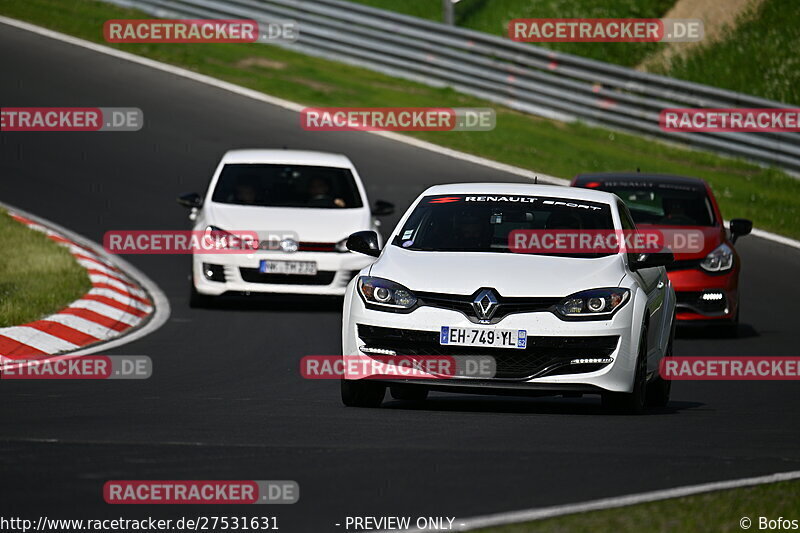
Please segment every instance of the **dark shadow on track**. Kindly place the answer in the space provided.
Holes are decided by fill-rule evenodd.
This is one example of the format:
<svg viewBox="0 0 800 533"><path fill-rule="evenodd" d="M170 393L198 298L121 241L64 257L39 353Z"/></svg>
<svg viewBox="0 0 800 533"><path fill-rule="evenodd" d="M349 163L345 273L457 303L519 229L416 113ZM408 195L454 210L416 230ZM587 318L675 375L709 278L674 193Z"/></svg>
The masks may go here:
<svg viewBox="0 0 800 533"><path fill-rule="evenodd" d="M480 396L455 395L451 396L433 396L422 402L396 400L390 399L384 402L382 409L395 409L443 412L529 414L534 415L541 414L598 416L626 416L604 410L599 401L599 397L593 396L578 399L553 397L541 398L510 398L499 396ZM649 409L643 416L677 414L684 410L702 408L705 404L701 402L671 401L665 408Z"/></svg>
<svg viewBox="0 0 800 533"><path fill-rule="evenodd" d="M750 324L740 323L735 334L723 325L711 325L697 326L689 325L683 326L679 325L676 330L676 338L681 339L727 339L734 342L738 339L760 337L760 333Z"/></svg>
<svg viewBox="0 0 800 533"><path fill-rule="evenodd" d="M336 296L266 294L235 295L226 294L212 299L201 308L195 308L201 311L222 311L226 310L249 311L300 312L324 313L333 312L341 313L343 304L343 298ZM188 302L184 302L184 304L188 309Z"/></svg>

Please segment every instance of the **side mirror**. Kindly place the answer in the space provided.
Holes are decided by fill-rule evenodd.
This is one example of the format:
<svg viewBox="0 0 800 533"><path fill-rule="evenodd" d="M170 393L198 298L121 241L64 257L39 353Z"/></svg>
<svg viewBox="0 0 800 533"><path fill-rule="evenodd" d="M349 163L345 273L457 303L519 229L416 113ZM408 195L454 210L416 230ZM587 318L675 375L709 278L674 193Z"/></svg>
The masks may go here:
<svg viewBox="0 0 800 533"><path fill-rule="evenodd" d="M746 219L732 219L729 224L731 235L732 243L735 243L738 238L747 235L751 233L753 225L753 221Z"/></svg>
<svg viewBox="0 0 800 533"><path fill-rule="evenodd" d="M674 254L671 252L664 252L662 253L638 254L632 261L631 259L629 266L632 271L643 269L666 266L674 262Z"/></svg>
<svg viewBox="0 0 800 533"><path fill-rule="evenodd" d="M381 200L377 200L372 210L372 214L375 216L387 216L393 214L396 206L392 203Z"/></svg>
<svg viewBox="0 0 800 533"><path fill-rule="evenodd" d="M380 250L378 236L375 231L367 230L354 233L349 236L346 242L346 248L351 251L360 253L374 257L378 257L380 254Z"/></svg>
<svg viewBox="0 0 800 533"><path fill-rule="evenodd" d="M203 200L201 196L197 193L185 193L178 196L177 202L184 207L189 208L199 208L203 205Z"/></svg>

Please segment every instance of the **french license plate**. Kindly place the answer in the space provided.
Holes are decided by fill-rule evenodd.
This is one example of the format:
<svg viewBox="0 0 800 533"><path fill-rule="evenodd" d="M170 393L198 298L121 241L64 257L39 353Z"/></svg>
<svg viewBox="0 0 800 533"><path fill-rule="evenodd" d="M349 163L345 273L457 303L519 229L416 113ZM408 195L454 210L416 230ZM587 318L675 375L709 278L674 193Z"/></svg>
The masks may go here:
<svg viewBox="0 0 800 533"><path fill-rule="evenodd" d="M472 346L487 347L521 349L525 349L527 344L527 330L495 329L466 328L441 326L440 345Z"/></svg>
<svg viewBox="0 0 800 533"><path fill-rule="evenodd" d="M308 275L312 276L317 274L317 263L306 261L283 261L261 260L259 267L260 273L275 274Z"/></svg>

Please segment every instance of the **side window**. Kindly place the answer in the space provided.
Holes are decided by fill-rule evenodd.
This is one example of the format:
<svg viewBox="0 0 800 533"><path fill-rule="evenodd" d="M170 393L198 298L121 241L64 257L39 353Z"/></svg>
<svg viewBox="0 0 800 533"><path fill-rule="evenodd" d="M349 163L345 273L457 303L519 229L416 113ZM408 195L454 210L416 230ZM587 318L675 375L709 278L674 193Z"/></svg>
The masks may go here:
<svg viewBox="0 0 800 533"><path fill-rule="evenodd" d="M635 230L636 228L631 215L627 207L622 203L618 201L618 209L621 221L622 227L625 230Z"/></svg>
<svg viewBox="0 0 800 533"><path fill-rule="evenodd" d="M622 202L618 202L617 206L619 213L622 229L625 231L631 231L636 229L635 224L629 211L627 207ZM635 260L638 254L632 253L627 253L629 265L633 260Z"/></svg>

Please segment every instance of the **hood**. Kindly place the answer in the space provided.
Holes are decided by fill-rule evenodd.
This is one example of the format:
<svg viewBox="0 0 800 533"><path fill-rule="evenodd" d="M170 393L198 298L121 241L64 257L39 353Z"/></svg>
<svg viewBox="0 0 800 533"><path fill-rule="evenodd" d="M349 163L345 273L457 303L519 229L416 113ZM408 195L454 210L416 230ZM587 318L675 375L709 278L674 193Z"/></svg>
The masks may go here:
<svg viewBox="0 0 800 533"><path fill-rule="evenodd" d="M208 223L227 231L257 231L260 238L266 238L269 234L282 233L293 233L297 235L297 240L307 242L338 242L355 232L371 228L371 216L367 208L346 209L285 208L248 206L221 204L214 204L204 213Z"/></svg>
<svg viewBox="0 0 800 533"><path fill-rule="evenodd" d="M586 289L618 286L624 275L623 259L620 255L589 259L510 253L480 253L412 251L389 245L371 269L370 275L389 279L417 291L469 295L482 287L492 287L504 296L520 296L561 297Z"/></svg>

